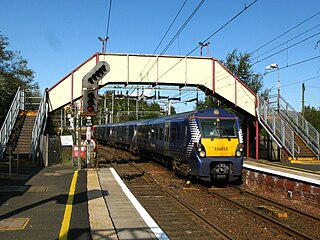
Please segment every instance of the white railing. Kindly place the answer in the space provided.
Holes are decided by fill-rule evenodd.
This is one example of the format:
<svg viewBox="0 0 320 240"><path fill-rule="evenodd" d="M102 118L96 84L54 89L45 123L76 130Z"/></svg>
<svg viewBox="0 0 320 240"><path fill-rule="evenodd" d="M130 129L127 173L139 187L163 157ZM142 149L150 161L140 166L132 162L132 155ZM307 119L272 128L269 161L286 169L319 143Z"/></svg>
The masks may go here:
<svg viewBox="0 0 320 240"><path fill-rule="evenodd" d="M37 153L39 146L40 137L42 133L46 126L46 123L48 115L48 109L47 96L47 92L46 89L41 100L33 129L32 133L31 152L30 152L33 164L37 156Z"/></svg>
<svg viewBox="0 0 320 240"><path fill-rule="evenodd" d="M280 111L279 111L282 117L283 118L289 123L293 129L297 134L304 142L317 157L319 160L320 154L319 137L319 133L307 120L288 103L284 98L280 96Z"/></svg>
<svg viewBox="0 0 320 240"><path fill-rule="evenodd" d="M268 133L275 141L279 146L285 148L292 157L293 159L295 156L295 154L299 154L300 150L299 146L295 143L294 138L294 133L289 124L280 117L279 113L272 108L267 101L266 101L258 94L258 103L257 112L258 120Z"/></svg>
<svg viewBox="0 0 320 240"><path fill-rule="evenodd" d="M318 159L320 158L319 133L302 115L298 112L281 96L279 98L279 112L282 118L287 121L295 132L299 137L305 144L315 155ZM270 101L276 102L276 96L270 96Z"/></svg>
<svg viewBox="0 0 320 240"><path fill-rule="evenodd" d="M24 110L25 95L23 90L19 87L16 93L12 103L5 119L1 128L0 133L0 142L2 146L6 146L8 142L13 128L20 110Z"/></svg>

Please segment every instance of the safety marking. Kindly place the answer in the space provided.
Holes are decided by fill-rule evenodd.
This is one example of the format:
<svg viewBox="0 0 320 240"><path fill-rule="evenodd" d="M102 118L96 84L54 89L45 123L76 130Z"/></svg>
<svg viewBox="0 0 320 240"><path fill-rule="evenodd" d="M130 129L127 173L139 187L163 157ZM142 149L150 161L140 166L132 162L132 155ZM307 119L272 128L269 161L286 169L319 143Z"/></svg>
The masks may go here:
<svg viewBox="0 0 320 240"><path fill-rule="evenodd" d="M297 175L297 173L294 174L285 172L279 170L275 170L257 166L251 165L244 163L243 166L245 168L251 169L255 170L272 174L283 177L285 177L289 178L306 182L311 183L316 185L320 185L320 179L313 179L305 176L301 176Z"/></svg>
<svg viewBox="0 0 320 240"><path fill-rule="evenodd" d="M306 169L290 166L277 164L275 163L264 163L262 164L274 166L276 167L289 169L296 170L303 172L319 175L320 171L314 171ZM308 164L307 162L306 164Z"/></svg>
<svg viewBox="0 0 320 240"><path fill-rule="evenodd" d="M70 188L66 206L62 223L61 230L60 228L59 240L66 240L67 238L70 225L71 216L72 212L72 207L74 196L77 179L78 174L78 170L77 169L74 173Z"/></svg>
<svg viewBox="0 0 320 240"><path fill-rule="evenodd" d="M136 209L137 211L148 226L158 239L165 240L169 239L169 238L157 224L148 213L134 196L121 179L120 177L113 168L109 168L114 177L130 201Z"/></svg>
<svg viewBox="0 0 320 240"><path fill-rule="evenodd" d="M31 218L10 218L8 219L4 219L0 221L0 231L7 230L23 230L27 225L30 219Z"/></svg>

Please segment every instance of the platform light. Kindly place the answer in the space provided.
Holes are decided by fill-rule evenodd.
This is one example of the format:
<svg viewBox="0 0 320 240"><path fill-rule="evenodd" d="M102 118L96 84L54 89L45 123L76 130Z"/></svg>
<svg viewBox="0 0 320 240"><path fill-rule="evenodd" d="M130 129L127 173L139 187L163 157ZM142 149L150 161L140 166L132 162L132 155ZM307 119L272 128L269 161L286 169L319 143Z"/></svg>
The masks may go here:
<svg viewBox="0 0 320 240"><path fill-rule="evenodd" d="M97 63L97 65L92 68L83 78L82 83L82 87L84 88L93 89L98 87L98 82L110 71L110 67L108 63L104 61L101 61Z"/></svg>

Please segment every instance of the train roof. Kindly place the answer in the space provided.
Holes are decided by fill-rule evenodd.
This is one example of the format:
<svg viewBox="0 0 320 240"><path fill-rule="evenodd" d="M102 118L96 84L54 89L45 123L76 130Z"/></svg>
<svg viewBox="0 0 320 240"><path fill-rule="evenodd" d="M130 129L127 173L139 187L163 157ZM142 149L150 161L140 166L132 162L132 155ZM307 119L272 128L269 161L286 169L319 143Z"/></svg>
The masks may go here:
<svg viewBox="0 0 320 240"><path fill-rule="evenodd" d="M111 124L98 125L95 127L103 126L107 126L105 125L112 126L133 125L138 124L140 125L154 123L152 124L156 124L164 121L173 120L183 119L192 117L201 118L218 118L216 117L223 118L231 118L233 119L238 118L237 115L227 110L218 108L207 108L209 109L195 110L191 111L172 115L154 118L150 119L138 120L126 122L113 123Z"/></svg>
<svg viewBox="0 0 320 240"><path fill-rule="evenodd" d="M237 115L227 110L218 108L207 108L209 109L195 110L188 112L177 114L161 117L145 120L147 122L153 121L154 122L166 120L180 119L192 117L200 118L203 117L212 117L217 118L215 117L224 118L238 118Z"/></svg>

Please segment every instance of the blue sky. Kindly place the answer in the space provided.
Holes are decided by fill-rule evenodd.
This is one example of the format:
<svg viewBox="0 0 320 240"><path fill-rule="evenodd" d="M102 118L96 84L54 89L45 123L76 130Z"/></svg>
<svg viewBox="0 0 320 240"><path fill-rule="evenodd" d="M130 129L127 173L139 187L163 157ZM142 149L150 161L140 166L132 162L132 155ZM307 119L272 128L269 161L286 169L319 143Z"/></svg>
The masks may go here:
<svg viewBox="0 0 320 240"><path fill-rule="evenodd" d="M41 89L50 87L96 52L101 51L101 44L97 36L105 37L109 6L109 0L59 0L51 1L29 0L1 0L0 32L9 38L9 50L19 50L24 58L28 60L29 66L36 72L35 81L39 82ZM265 66L276 62L280 68L281 95L297 110L301 110L301 81L306 81L305 104L315 107L320 107L318 93L320 89L320 57L301 64L295 64L320 55L320 47L314 48L320 39L320 25L320 13L318 15L253 54L254 70L261 73L265 73ZM271 40L312 16L320 12L320 0L258 0L237 19L211 38L209 48L204 48L204 54L220 59L224 59L235 48L240 52L252 52ZM182 4L186 0L113 0L109 29L109 39L106 52L150 54L154 51ZM204 40L254 0L206 0L183 31L165 54L172 55L186 55L197 46L198 42ZM185 21L201 0L189 0L162 44L156 53L160 53ZM263 81L265 88L272 88L271 95L276 93L277 72L266 74ZM180 111L188 110L193 105L176 104ZM289 47L289 49L264 60L262 59L275 52ZM195 50L191 56L199 56L199 50ZM283 45L268 53L264 53L283 43ZM303 41L295 46L290 46Z"/></svg>

